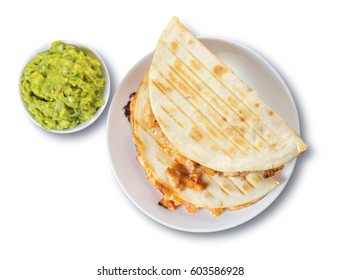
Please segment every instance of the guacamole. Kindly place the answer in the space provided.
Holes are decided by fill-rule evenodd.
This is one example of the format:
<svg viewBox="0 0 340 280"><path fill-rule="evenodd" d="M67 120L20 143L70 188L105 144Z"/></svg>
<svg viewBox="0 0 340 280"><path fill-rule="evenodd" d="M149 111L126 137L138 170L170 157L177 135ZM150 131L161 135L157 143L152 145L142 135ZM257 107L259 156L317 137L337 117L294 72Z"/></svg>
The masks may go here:
<svg viewBox="0 0 340 280"><path fill-rule="evenodd" d="M38 54L25 66L20 81L21 96L28 110L39 124L44 128L48 130L54 129L61 130L75 127L80 123L90 120L100 106L104 105L104 101L102 97L105 83L105 80L102 75L100 62L94 57L84 53L75 46L66 44L60 41L53 42L48 51Z"/></svg>

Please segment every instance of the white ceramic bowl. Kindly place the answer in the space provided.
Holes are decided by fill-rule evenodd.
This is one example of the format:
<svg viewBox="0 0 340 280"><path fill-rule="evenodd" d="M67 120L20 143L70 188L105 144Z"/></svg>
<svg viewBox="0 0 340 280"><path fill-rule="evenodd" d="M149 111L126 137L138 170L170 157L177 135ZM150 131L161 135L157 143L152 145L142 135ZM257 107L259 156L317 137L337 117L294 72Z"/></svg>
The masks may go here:
<svg viewBox="0 0 340 280"><path fill-rule="evenodd" d="M105 79L105 84L103 94L103 98L105 102L103 106L101 106L93 116L92 119L78 124L76 127L62 130L48 130L42 127L35 119L32 114L28 111L25 103L21 97L21 90L19 89L20 94L20 98L27 114L30 119L38 126L43 129L47 131L55 133L64 134L76 132L86 128L95 122L103 112L108 102L110 94L110 87L111 89L109 72L106 65L104 61L96 51L87 45L83 44L79 42L67 40L60 40L66 44L74 45L85 53L96 58L100 62L101 66L102 74ZM26 66L26 64L32 60L36 55L43 52L48 51L52 43L52 42L43 45L37 49L29 56L22 69Z"/></svg>

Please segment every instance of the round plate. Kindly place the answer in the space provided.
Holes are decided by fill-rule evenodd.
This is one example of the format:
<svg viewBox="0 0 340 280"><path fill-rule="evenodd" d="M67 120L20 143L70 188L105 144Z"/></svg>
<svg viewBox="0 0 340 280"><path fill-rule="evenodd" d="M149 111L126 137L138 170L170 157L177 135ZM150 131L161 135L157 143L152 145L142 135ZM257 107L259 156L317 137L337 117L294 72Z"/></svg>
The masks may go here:
<svg viewBox="0 0 340 280"><path fill-rule="evenodd" d="M62 130L53 129L49 130L44 128L37 122L32 114L27 110L25 102L21 99L21 91L19 87L20 98L28 117L32 120L32 122L41 128L47 131L59 134L66 134L76 132L82 130L86 128L95 122L100 116L103 112L108 102L110 94L111 89L109 72L106 65L104 61L98 53L92 48L87 45L83 44L79 42L67 40L60 40L66 44L75 45L78 49L82 51L86 54L95 58L100 62L101 66L102 76L104 77L105 81L104 89L102 95L103 100L104 99L105 103L100 107L97 110L90 120L80 123L75 127ZM49 42L40 47L33 52L29 57L25 63L23 69L37 54L48 51L51 46L52 42Z"/></svg>
<svg viewBox="0 0 340 280"><path fill-rule="evenodd" d="M225 211L215 219L208 210L202 209L194 214L187 213L182 206L172 212L158 205L161 195L147 180L143 169L137 164L135 146L132 140L130 124L126 118L122 109L127 103L131 93L137 91L145 73L150 66L153 53L150 53L138 62L126 75L115 94L111 104L107 122L108 144L113 170L118 181L125 193L138 208L151 218L164 225L179 230L193 232L212 232L224 230L242 224L258 215L264 210L277 198L284 188L293 171L295 164L295 160L285 165L284 170L278 173L274 178L281 184L258 202L246 208L235 211ZM264 100L284 118L295 131L299 133L299 121L297 111L291 93L282 79L272 66L260 56L246 47L233 42L213 38L199 37L200 41L212 52L233 68L236 74L240 76L248 85L258 91Z"/></svg>

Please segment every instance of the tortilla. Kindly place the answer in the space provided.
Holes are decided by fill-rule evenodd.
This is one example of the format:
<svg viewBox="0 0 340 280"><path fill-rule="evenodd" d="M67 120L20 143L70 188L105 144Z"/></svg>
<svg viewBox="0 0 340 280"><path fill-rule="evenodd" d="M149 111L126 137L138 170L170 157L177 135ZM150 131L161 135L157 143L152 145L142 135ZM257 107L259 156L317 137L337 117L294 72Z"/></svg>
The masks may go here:
<svg viewBox="0 0 340 280"><path fill-rule="evenodd" d="M276 112L263 101L255 90L249 87L235 74L231 68L214 55L188 31L182 23L175 16L162 34L155 50L149 76L149 91L152 110L159 126L176 150L185 157L204 166L217 171L230 173L251 172L272 169L283 165L297 157L307 149L307 145L303 141Z"/></svg>

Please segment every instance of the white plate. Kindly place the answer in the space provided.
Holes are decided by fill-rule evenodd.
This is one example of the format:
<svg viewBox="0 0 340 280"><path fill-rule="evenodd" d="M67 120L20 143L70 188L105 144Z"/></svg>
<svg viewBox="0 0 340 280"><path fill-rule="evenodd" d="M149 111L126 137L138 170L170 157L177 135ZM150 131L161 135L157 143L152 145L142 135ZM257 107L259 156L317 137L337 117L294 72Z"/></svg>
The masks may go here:
<svg viewBox="0 0 340 280"><path fill-rule="evenodd" d="M108 116L107 127L109 151L115 176L126 194L135 205L148 216L162 224L175 229L192 232L210 232L219 231L234 227L248 221L262 212L277 198L284 188L293 171L295 164L295 160L286 165L283 171L278 173L275 177L281 184L260 201L249 207L235 211L225 211L215 219L208 210L203 209L194 214L187 213L182 207L172 212L158 205L161 195L152 185L147 182L143 169L138 165L129 122L127 120L122 109L128 101L131 93L137 91L142 79L152 60L152 52L138 62L127 74L121 83L113 98ZM236 73L250 86L259 91L264 100L280 114L290 124L293 129L299 133L299 121L297 111L291 93L282 79L272 66L260 56L253 51L242 45L228 41L209 38L199 38L205 46L233 68Z"/></svg>
<svg viewBox="0 0 340 280"><path fill-rule="evenodd" d="M34 123L41 128L47 131L59 134L66 134L76 132L82 130L86 128L92 124L98 119L105 109L109 99L111 89L109 72L105 63L105 62L97 52L92 48L87 45L83 44L79 42L67 40L61 40L63 43L68 44L75 45L78 49L83 51L86 54L91 56L95 58L100 62L101 66L102 75L105 79L105 83L103 92L102 97L105 103L100 107L98 109L92 117L92 119L78 124L76 127L67 129L61 130L54 129L48 130L44 128L37 122L32 114L27 110L25 102L21 99L21 91L19 87L20 98L27 114L27 115L32 121ZM33 52L29 57L25 63L22 69L26 66L26 64L30 62L37 54L48 51L51 46L52 42L49 42L40 47Z"/></svg>

